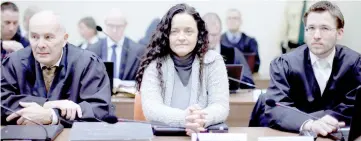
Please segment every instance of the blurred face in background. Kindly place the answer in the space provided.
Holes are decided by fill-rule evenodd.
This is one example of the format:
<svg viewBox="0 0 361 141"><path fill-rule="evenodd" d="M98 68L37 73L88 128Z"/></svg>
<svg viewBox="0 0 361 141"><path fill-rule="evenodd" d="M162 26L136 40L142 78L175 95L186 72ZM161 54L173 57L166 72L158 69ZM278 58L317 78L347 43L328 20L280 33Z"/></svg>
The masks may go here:
<svg viewBox="0 0 361 141"><path fill-rule="evenodd" d="M230 10L229 12L228 10L226 22L227 24L228 30L234 33L237 32L239 32L240 27L242 22L241 19L241 15L239 11L234 10Z"/></svg>
<svg viewBox="0 0 361 141"><path fill-rule="evenodd" d="M15 11L11 10L3 10L5 11L1 11L1 38L5 40L9 40L13 38L16 33L19 26L19 22L18 24L19 18L19 13Z"/></svg>
<svg viewBox="0 0 361 141"><path fill-rule="evenodd" d="M125 29L127 25L126 19L125 18L119 11L113 10L107 17L105 21L105 25L106 27L105 29L107 33L112 39L116 40L116 42L120 41L123 38Z"/></svg>
<svg viewBox="0 0 361 141"><path fill-rule="evenodd" d="M336 18L332 16L329 12L325 11L326 12L311 12L307 17L307 21L305 25L306 32L305 33L305 40L311 52L317 56L321 58L324 58L328 56L332 51L335 46L337 41L341 39L343 35L343 28L337 29L337 25Z"/></svg>
<svg viewBox="0 0 361 141"><path fill-rule="evenodd" d="M78 29L80 34L84 39L88 41L95 36L96 36L96 32L95 29L90 28L83 23L84 22L80 22L78 25Z"/></svg>
<svg viewBox="0 0 361 141"><path fill-rule="evenodd" d="M172 20L171 23L171 29L169 37L169 42L171 50L179 57L183 57L187 55L193 51L196 45L198 37L198 31L197 24L193 17L193 16L190 15L186 13L181 13L174 15Z"/></svg>
<svg viewBox="0 0 361 141"><path fill-rule="evenodd" d="M221 29L220 24L206 24L208 32L209 48L213 50L214 50L216 46L220 44L221 36Z"/></svg>

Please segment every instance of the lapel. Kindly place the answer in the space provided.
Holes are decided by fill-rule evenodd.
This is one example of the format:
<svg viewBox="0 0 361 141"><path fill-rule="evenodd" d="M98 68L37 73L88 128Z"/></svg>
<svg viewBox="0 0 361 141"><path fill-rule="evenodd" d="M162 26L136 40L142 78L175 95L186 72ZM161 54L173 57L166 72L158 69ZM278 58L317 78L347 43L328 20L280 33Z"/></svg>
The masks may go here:
<svg viewBox="0 0 361 141"><path fill-rule="evenodd" d="M44 81L42 74L42 69L41 71L40 65L35 59L31 50L30 54L31 53L29 57L21 60L21 62L23 66L25 69L24 71L28 74L30 74L26 76L31 76L26 78L28 83L30 83L30 89L32 94L36 96L42 97L46 97L46 93Z"/></svg>
<svg viewBox="0 0 361 141"><path fill-rule="evenodd" d="M68 67L67 66L68 50L68 44L64 47L63 51L63 55L60 62L59 67L56 69L52 84L51 85L49 89L48 94L47 93L48 98L53 99L59 99L55 96L61 95L63 88L66 75L66 71Z"/></svg>
<svg viewBox="0 0 361 141"><path fill-rule="evenodd" d="M119 74L120 72L119 77L120 79L124 80L132 67L133 66L128 66L127 68L127 64L129 64L128 60L129 48L129 41L125 36L123 46L122 45L121 59L121 65L119 67Z"/></svg>
<svg viewBox="0 0 361 141"><path fill-rule="evenodd" d="M236 46L231 43L228 39L226 33L224 33L221 37L221 45L222 45L228 48L235 48Z"/></svg>
<svg viewBox="0 0 361 141"><path fill-rule="evenodd" d="M101 57L103 61L107 61L107 38L104 38L101 42Z"/></svg>
<svg viewBox="0 0 361 141"><path fill-rule="evenodd" d="M307 95L308 102L309 101L314 101L314 99L318 99L321 98L321 93L320 88L318 84L317 80L315 76L311 62L309 51L308 47L306 47L306 49L304 51L304 55L305 73L308 83L309 87L313 90L312 91L311 95Z"/></svg>
<svg viewBox="0 0 361 141"><path fill-rule="evenodd" d="M322 98L326 98L329 97L331 92L330 93L331 88L333 88L336 83L335 83L337 80L339 74L339 70L340 70L342 64L340 59L337 57L340 56L340 49L336 44L335 51L335 57L334 55L333 61L331 73L325 88Z"/></svg>
<svg viewBox="0 0 361 141"><path fill-rule="evenodd" d="M239 56L241 55L236 53L239 53L235 50L237 50L237 48L233 48L232 52L233 50L233 60L230 60L234 63L232 64L242 64L238 62L241 62L237 60L240 60Z"/></svg>
<svg viewBox="0 0 361 141"><path fill-rule="evenodd" d="M44 79L42 74L42 70L40 66L40 62L39 64L36 60L35 63L35 70L36 80L34 88L37 93L41 94L41 97L47 98L47 93L46 91Z"/></svg>
<svg viewBox="0 0 361 141"><path fill-rule="evenodd" d="M241 52L250 52L250 50L246 48L246 41L248 37L243 33L242 32L240 36L241 38L237 44L238 48Z"/></svg>

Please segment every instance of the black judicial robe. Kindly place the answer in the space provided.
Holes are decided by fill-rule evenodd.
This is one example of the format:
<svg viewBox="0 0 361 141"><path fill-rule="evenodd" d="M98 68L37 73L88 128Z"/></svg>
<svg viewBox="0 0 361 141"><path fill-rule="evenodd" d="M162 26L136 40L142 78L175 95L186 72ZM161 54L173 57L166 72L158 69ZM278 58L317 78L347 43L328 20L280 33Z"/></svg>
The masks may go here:
<svg viewBox="0 0 361 141"><path fill-rule="evenodd" d="M20 101L25 102L35 102L41 105L48 101L68 99L80 105L83 113L82 119L76 118L76 121L84 121L81 119L95 120L95 118L102 119L105 115L112 114L111 105L111 101L110 82L104 65L100 58L91 52L74 46L68 43L63 49L63 55L60 63L55 73L54 79L48 93L46 91L41 69L39 63L35 60L30 47L18 51L10 54L3 60L1 68L1 104L15 110L19 110L22 108L19 104ZM9 123L6 123L5 118L12 113L3 109L1 111L2 124L12 124L16 124L16 120ZM61 117L59 110L55 109L61 123L66 127L72 126L65 121L64 123L65 118Z"/></svg>
<svg viewBox="0 0 361 141"><path fill-rule="evenodd" d="M229 47L233 47L239 49L243 54L250 53L254 53L256 54L255 59L254 72L258 72L260 64L260 60L258 50L258 44L255 38L250 37L243 33L241 34L241 38L238 43L235 44L230 42L227 37L225 32L221 37L221 45L224 46Z"/></svg>
<svg viewBox="0 0 361 141"><path fill-rule="evenodd" d="M346 125L349 125L353 110L355 99L356 88L361 85L361 55L358 53L344 46L336 45L336 50L333 62L332 71L323 94L321 94L319 86L314 74L307 45L303 45L293 51L273 60L270 67L270 78L271 76L270 86L267 91L267 97L288 106L296 108L299 110L320 118L327 114L332 116L341 121L346 122ZM310 117L282 107L277 107L273 108L266 105L265 112L265 116L270 119L268 126L274 128L287 131L298 132L301 126L306 120L310 119Z"/></svg>

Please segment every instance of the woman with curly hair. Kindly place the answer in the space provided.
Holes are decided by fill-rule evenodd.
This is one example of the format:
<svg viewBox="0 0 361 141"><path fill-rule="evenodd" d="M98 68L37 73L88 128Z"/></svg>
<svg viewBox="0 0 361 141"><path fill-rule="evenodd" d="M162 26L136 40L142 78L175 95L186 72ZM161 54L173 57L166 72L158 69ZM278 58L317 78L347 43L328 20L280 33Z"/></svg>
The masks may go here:
<svg viewBox="0 0 361 141"><path fill-rule="evenodd" d="M179 4L172 7L161 20L156 29L147 48L147 51L142 61L136 77L137 87L142 97L142 106L145 117L148 121L165 123L165 124L176 127L185 127L188 135L195 131L197 132L204 131L207 126L225 121L229 113L229 86L225 64L221 55L214 51L208 50L208 33L204 23L199 14L194 8L184 4Z"/></svg>

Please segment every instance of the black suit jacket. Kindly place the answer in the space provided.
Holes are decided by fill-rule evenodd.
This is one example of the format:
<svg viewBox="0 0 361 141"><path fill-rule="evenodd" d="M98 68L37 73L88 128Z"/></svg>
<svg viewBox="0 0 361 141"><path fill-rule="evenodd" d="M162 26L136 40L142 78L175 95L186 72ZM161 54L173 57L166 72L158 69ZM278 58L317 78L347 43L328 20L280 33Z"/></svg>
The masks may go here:
<svg viewBox="0 0 361 141"><path fill-rule="evenodd" d="M222 46L233 47L239 49L239 51L243 53L243 55L249 53L255 53L256 56L255 57L254 72L258 72L260 65L260 60L258 50L258 44L255 38L253 38L249 36L244 33L241 34L241 39L237 42L239 43L231 43L228 39L226 35L226 33L223 33L221 37L221 44Z"/></svg>
<svg viewBox="0 0 361 141"><path fill-rule="evenodd" d="M145 51L145 47L139 44L138 44L126 37L125 37L123 46L122 47L121 60L121 64L119 70L119 79L124 80L135 80L135 78L138 68L140 64L141 58L143 55ZM87 49L93 52L102 58L103 61L107 61L107 42L106 38L104 39L100 39L97 43L90 45ZM116 64L113 65L116 66Z"/></svg>
<svg viewBox="0 0 361 141"><path fill-rule="evenodd" d="M9 55L3 60L1 70L1 104L17 111L22 108L19 104L20 101L25 102L35 102L42 106L47 101L68 99L80 105L83 114L82 118L91 120L102 119L105 115L112 114L111 105L111 101L110 82L104 65L100 58L93 53L89 51L81 49L70 44L67 44L64 48L60 64L56 71L52 84L48 92L46 92L44 80L42 74L42 70L39 63L35 60L30 47L22 49ZM5 118L12 113L3 109L1 111L2 120L1 124L11 124L17 122L6 123ZM56 110L62 124L66 127L71 126L71 121L65 122L66 119L59 116L59 111ZM74 121L82 121L82 119L75 118L77 119Z"/></svg>
<svg viewBox="0 0 361 141"><path fill-rule="evenodd" d="M314 74L307 45L303 45L291 52L281 56L271 62L270 71L271 81L267 93L268 97L285 105L292 107L320 118L327 114L334 117L340 121L344 121L348 126L352 115L355 99L355 91L357 87L361 85L361 55L358 53L344 46L336 45L336 51L332 67L332 71L329 79L323 94L321 95L320 89ZM301 126L306 120L311 118L291 110L280 107L273 108L268 106L266 106L265 116L271 119L270 120L269 126L288 131L298 132Z"/></svg>

